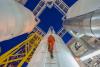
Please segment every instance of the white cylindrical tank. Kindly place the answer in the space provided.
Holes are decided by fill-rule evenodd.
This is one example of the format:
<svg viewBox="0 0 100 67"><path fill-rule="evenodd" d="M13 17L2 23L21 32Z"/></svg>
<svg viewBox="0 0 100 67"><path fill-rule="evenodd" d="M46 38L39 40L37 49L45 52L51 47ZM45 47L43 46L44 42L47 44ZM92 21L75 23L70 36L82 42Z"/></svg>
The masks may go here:
<svg viewBox="0 0 100 67"><path fill-rule="evenodd" d="M14 37L22 34L25 33L31 32L32 30L36 25L35 17L34 17L33 13L26 8L22 5L18 3L14 0L0 0L0 41L1 41L13 38Z"/></svg>
<svg viewBox="0 0 100 67"><path fill-rule="evenodd" d="M97 10L86 14L85 14L77 17L68 19L64 21L63 25L66 30L70 30L75 31L79 33L85 34L91 36L98 38L100 38L100 9Z"/></svg>

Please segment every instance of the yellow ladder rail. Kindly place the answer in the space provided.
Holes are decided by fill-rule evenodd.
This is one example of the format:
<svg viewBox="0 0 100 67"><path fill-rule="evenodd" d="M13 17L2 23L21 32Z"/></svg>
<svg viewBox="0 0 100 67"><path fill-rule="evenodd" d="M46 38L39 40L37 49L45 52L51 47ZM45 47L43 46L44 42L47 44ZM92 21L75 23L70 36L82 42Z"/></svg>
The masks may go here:
<svg viewBox="0 0 100 67"><path fill-rule="evenodd" d="M38 41L37 38L34 44L27 55L26 55L18 65L18 67L22 67L23 64L26 60L27 62L27 59L30 55L35 47L34 46L34 45L38 45L40 41L41 38L42 40L42 36L41 36L37 34L35 34L39 37Z"/></svg>
<svg viewBox="0 0 100 67"><path fill-rule="evenodd" d="M28 40L32 39L35 34L34 35L24 41L15 47L8 51L4 54L0 56L0 64L10 56L16 52L16 51L20 49L20 47L24 45L24 42L25 44Z"/></svg>
<svg viewBox="0 0 100 67"><path fill-rule="evenodd" d="M32 57L32 55L39 44L43 36L38 33L38 32L32 33L31 36L28 37L29 38L24 41L16 46L17 46L11 49L12 49L3 54L2 56L0 56L0 67L1 65L4 65L4 67L6 67L9 63L17 62L18 61L19 63L17 67L22 67L23 64L24 62L29 62L30 58ZM15 56L17 56L20 55L20 57L19 58ZM19 53L20 51L22 51L21 53ZM17 54L16 52L18 52ZM13 59L13 57L15 58ZM11 57L12 59L10 59ZM24 51L23 50L24 49ZM21 49L22 49L22 50ZM20 62L19 61L20 61Z"/></svg>

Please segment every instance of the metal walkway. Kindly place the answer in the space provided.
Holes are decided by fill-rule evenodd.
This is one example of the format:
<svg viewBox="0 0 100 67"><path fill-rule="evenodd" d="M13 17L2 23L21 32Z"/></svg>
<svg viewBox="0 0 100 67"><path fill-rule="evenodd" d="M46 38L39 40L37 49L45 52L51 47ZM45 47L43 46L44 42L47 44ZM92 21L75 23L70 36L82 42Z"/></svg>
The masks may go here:
<svg viewBox="0 0 100 67"><path fill-rule="evenodd" d="M28 67L79 67L78 63L76 62L72 55L67 47L66 48L63 42L58 36L54 35L56 39L55 47L54 50L55 48L54 53L54 57L55 58L51 59L47 50L47 41L46 43L47 36L43 39L35 52L29 64L28 63Z"/></svg>

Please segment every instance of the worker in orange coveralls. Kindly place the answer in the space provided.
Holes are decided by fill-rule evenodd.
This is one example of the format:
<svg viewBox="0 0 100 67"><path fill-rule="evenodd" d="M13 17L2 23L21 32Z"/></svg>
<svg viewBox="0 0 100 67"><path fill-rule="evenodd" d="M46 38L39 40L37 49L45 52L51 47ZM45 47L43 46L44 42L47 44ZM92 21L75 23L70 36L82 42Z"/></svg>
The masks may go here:
<svg viewBox="0 0 100 67"><path fill-rule="evenodd" d="M48 38L48 50L50 54L51 58L53 58L53 52L55 41L55 39L53 35L51 33Z"/></svg>

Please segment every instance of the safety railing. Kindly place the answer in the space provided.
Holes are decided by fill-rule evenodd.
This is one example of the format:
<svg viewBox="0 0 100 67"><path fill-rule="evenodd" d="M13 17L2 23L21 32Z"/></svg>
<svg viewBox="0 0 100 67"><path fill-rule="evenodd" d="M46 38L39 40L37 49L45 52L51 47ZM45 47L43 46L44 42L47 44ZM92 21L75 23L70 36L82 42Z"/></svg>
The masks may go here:
<svg viewBox="0 0 100 67"><path fill-rule="evenodd" d="M26 40L19 44L15 47L10 50L4 54L0 56L0 67L10 67L8 66L17 67L22 67L22 66L25 62L28 63L34 52L41 40L43 36L41 35L37 32L33 33L31 33L31 37L30 35ZM7 46L9 46L8 44Z"/></svg>

